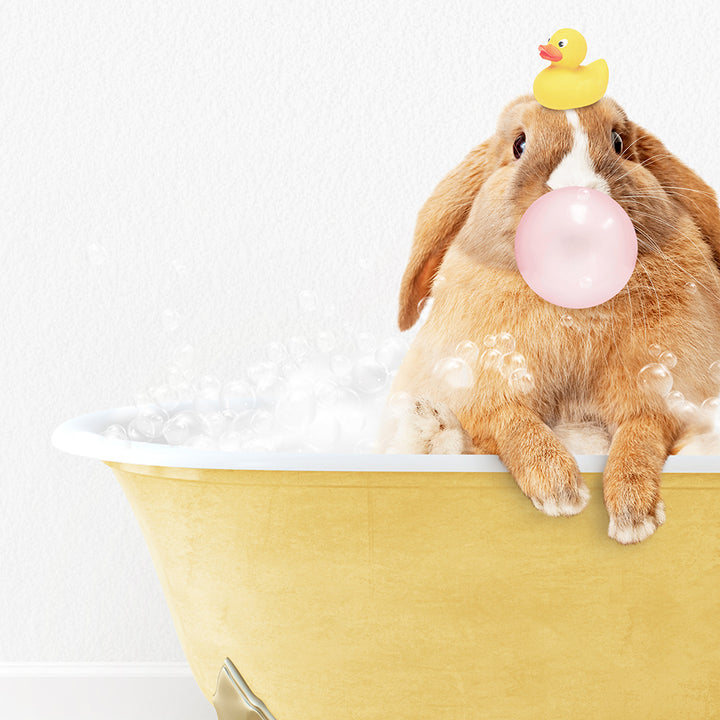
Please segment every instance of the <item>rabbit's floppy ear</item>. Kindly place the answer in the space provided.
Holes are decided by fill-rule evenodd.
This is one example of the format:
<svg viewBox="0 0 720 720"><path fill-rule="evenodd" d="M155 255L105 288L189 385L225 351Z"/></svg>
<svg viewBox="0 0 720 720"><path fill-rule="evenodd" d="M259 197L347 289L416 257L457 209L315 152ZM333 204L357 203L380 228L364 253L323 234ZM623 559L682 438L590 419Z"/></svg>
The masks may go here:
<svg viewBox="0 0 720 720"><path fill-rule="evenodd" d="M634 123L630 123L633 130L635 139L629 149L635 153L635 159L653 174L668 195L682 206L691 216L712 249L716 263L720 268L720 212L715 191L693 171L667 150L663 143L644 129Z"/></svg>
<svg viewBox="0 0 720 720"><path fill-rule="evenodd" d="M491 156L491 146L494 138L490 138L470 152L458 167L447 175L438 185L419 213L409 260L402 280L400 292L398 325L401 331L410 328L419 317L418 303L429 294L433 278L451 242L465 223L474 199L485 181L492 171Z"/></svg>

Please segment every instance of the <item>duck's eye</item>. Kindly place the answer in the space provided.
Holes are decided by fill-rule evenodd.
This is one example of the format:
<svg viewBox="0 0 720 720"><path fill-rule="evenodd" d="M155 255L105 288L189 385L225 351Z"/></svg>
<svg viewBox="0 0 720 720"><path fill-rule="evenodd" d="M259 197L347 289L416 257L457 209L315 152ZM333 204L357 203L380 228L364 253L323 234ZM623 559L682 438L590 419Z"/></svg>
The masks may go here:
<svg viewBox="0 0 720 720"><path fill-rule="evenodd" d="M513 152L516 159L520 158L524 151L526 143L526 137L524 133L521 133L515 140L513 144Z"/></svg>
<svg viewBox="0 0 720 720"><path fill-rule="evenodd" d="M622 138L617 131L613 130L611 136L613 144L614 151L619 155L623 152L623 142Z"/></svg>
<svg viewBox="0 0 720 720"><path fill-rule="evenodd" d="M561 48L562 48L566 46L568 41L564 39L558 42L558 47Z"/></svg>

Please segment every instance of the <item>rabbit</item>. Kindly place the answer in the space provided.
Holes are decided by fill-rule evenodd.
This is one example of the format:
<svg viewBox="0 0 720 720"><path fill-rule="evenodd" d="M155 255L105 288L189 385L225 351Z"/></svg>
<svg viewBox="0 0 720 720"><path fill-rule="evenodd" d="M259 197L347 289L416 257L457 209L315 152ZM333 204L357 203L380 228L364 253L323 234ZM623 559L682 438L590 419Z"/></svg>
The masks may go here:
<svg viewBox="0 0 720 720"><path fill-rule="evenodd" d="M677 452L698 433L708 431L707 421L686 409L719 392L708 366L720 358L720 215L714 191L650 133L630 120L619 104L607 96L592 105L574 110L549 110L528 94L509 103L500 115L495 134L470 152L440 183L419 212L410 257L401 282L398 323L403 332L418 321L420 304L432 298L430 309L393 380L378 442L381 453L496 453L536 507L550 516L577 514L587 505L590 495L560 428L584 423L593 428L593 447L608 454L602 490L609 517L608 535L623 544L637 543L653 534L666 518L660 491L661 472L668 454ZM638 263L624 290L605 303L584 309L563 309L542 299L523 281L514 258L514 239L518 223L529 206L545 192L565 186L588 187L608 193L631 218L638 238ZM673 411L663 393L644 389L637 376L643 367L657 361L658 346L675 354L671 385L680 411ZM480 351L467 344L465 358L472 374L456 383L438 378L437 365L458 354L458 344L472 341ZM491 361L499 356L483 346L494 335L506 354L514 338L520 356L504 355L510 371L515 367L514 384Z"/></svg>

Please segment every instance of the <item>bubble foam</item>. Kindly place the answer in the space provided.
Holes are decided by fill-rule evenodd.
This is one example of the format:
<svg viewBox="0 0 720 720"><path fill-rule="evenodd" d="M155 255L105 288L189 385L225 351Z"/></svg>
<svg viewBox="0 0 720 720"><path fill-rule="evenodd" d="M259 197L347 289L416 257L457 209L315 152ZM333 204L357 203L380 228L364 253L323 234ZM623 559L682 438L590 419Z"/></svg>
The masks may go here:
<svg viewBox="0 0 720 720"><path fill-rule="evenodd" d="M105 430L105 436L116 441L137 441L229 451L266 451L364 453L376 451L376 435L391 383L409 347L405 338L396 336L378 340L366 332L343 338L339 333L323 330L310 337L298 334L282 342L272 342L266 347L265 358L244 368L238 376L224 381L215 375L206 373L194 378L192 371L195 352L189 344L176 350L161 383L135 395L136 414L125 427L115 425ZM304 309L312 307L313 298L308 294L301 296Z"/></svg>

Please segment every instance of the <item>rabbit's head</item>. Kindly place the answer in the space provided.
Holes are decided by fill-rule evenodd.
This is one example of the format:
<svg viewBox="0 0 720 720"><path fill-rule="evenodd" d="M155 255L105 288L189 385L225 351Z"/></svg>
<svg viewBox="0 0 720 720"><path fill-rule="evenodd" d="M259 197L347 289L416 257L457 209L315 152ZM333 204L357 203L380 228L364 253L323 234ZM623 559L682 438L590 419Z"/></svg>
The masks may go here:
<svg viewBox="0 0 720 720"><path fill-rule="evenodd" d="M587 187L608 193L623 208L632 221L638 237L638 254L661 252L666 239L680 232L681 220L689 215L704 242L709 243L715 262L720 265L720 215L713 190L666 149L658 139L628 119L621 106L607 97L588 107L566 111L550 110L540 105L532 96L522 96L508 105L501 114L495 134L471 152L460 165L443 180L420 211L410 258L403 278L400 293L399 324L401 331L413 326L419 315L418 305L429 293L434 277L451 242L456 241L474 261L484 265L517 270L513 246L518 223L529 206L543 194L565 186Z"/></svg>

